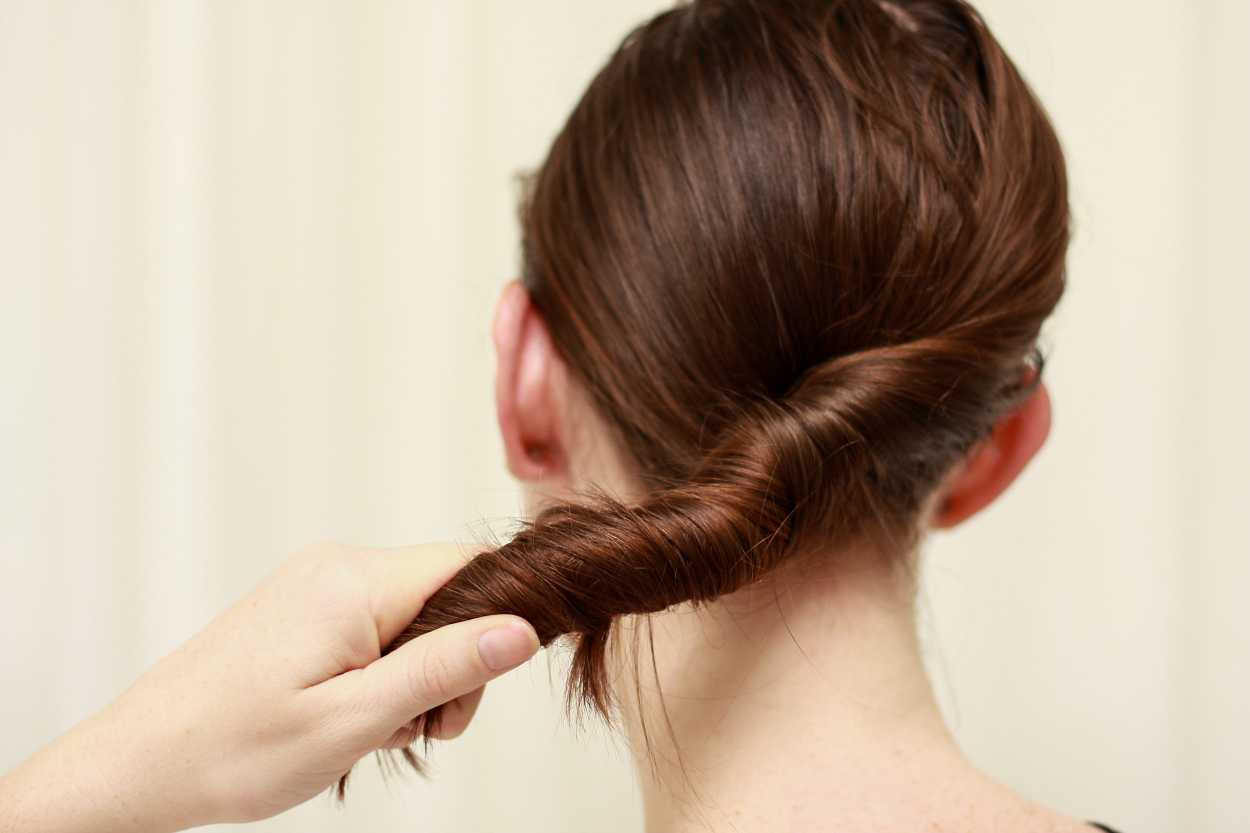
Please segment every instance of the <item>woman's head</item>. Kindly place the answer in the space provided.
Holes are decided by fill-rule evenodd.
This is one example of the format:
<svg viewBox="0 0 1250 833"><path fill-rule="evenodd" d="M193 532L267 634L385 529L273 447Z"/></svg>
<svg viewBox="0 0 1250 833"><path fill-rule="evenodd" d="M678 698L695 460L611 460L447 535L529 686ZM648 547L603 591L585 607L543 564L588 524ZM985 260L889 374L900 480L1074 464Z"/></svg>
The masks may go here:
<svg viewBox="0 0 1250 833"><path fill-rule="evenodd" d="M511 542L481 555L429 602L407 638L454 619L506 611L528 617L545 641L570 633L577 639L571 690L606 708L603 648L615 617L713 599L766 576L811 541L836 554L837 546L868 542L888 559L910 552L930 504L939 523L958 521L1000 492L1043 440L1048 414L1035 345L1039 329L1062 295L1069 223L1063 153L1043 109L975 12L958 0L700 0L659 15L630 34L585 92L526 191L522 216L523 278L504 293L496 325L500 422L513 472L557 494ZM611 465L588 462L595 445Z"/></svg>
<svg viewBox="0 0 1250 833"><path fill-rule="evenodd" d="M969 7L956 2L712 1L674 8L634 31L596 78L556 139L522 204L523 287L554 352L530 357L530 365L559 362L605 424L645 495L689 482L727 440L763 478L815 524L821 537L905 533L942 476L1016 404L1029 379L1037 331L1061 296L1069 217L1062 154L1046 115ZM573 465L559 456L571 444L504 422L514 470L526 478ZM525 342L504 340L503 353L519 353Z"/></svg>

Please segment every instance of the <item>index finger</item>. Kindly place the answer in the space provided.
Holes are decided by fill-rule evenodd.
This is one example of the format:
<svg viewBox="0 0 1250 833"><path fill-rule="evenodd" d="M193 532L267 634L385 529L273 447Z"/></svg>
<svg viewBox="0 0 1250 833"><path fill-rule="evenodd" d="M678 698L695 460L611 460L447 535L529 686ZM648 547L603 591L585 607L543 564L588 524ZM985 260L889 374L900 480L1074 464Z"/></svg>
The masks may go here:
<svg viewBox="0 0 1250 833"><path fill-rule="evenodd" d="M363 565L369 588L369 606L376 625L381 646L386 646L416 617L426 601L454 575L485 547L476 544L456 543L432 543L419 545L369 550L364 556Z"/></svg>

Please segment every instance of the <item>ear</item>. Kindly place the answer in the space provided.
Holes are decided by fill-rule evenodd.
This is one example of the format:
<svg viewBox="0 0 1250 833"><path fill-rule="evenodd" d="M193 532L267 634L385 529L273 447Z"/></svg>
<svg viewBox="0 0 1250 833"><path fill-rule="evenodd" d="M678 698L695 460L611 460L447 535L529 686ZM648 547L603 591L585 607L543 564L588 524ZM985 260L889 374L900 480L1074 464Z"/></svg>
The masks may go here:
<svg viewBox="0 0 1250 833"><path fill-rule="evenodd" d="M567 477L568 458L564 423L565 379L564 366L554 347L545 323L531 302L527 290L517 281L511 281L504 287L497 304L493 326L493 334L497 363L495 391L497 416L509 469L517 479L530 482Z"/></svg>
<svg viewBox="0 0 1250 833"><path fill-rule="evenodd" d="M963 463L948 479L931 524L937 528L950 528L972 516L990 504L1007 489L1043 445L1049 433L1052 415L1049 394L1044 384L1040 383L1029 398L998 422L989 436L973 449Z"/></svg>

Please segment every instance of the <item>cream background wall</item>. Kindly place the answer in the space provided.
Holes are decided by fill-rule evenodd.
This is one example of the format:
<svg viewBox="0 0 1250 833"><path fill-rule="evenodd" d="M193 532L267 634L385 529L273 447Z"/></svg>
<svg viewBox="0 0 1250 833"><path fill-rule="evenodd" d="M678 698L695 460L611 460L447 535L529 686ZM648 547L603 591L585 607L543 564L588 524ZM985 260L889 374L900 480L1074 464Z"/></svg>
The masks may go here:
<svg viewBox="0 0 1250 833"><path fill-rule="evenodd" d="M518 511L492 423L488 322L494 295L515 266L512 173L535 163L585 83L629 25L663 6L654 2L88 2L0 0L0 715L0 769L7 768L108 700L300 544L327 538L382 545L477 535ZM933 544L923 607L934 672L953 723L970 754L1004 780L1069 812L1137 832L1247 830L1242 788L1250 768L1250 640L1242 601L1250 584L1250 397L1249 10L1233 0L1113 2L982 0L981 9L1051 110L1069 154L1076 221L1070 292L1048 335L1057 419L1051 444L1022 483L981 520ZM605 732L567 729L544 661L493 687L471 733L440 752L434 782L385 785L366 764L345 809L319 799L255 828L269 831L395 830L639 830L625 755Z"/></svg>

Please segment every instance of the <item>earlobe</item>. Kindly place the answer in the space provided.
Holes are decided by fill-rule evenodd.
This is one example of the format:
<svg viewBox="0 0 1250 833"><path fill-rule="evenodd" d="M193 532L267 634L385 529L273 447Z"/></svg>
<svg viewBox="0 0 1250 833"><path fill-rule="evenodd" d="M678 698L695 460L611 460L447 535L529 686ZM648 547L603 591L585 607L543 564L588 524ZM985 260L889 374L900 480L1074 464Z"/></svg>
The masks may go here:
<svg viewBox="0 0 1250 833"><path fill-rule="evenodd" d="M517 479L533 482L561 475L566 468L561 408L562 401L560 361L543 320L530 301L528 293L518 281L511 281L503 290L497 305L492 331L497 361L495 392L497 417L509 469Z"/></svg>
<svg viewBox="0 0 1250 833"><path fill-rule="evenodd" d="M1000 420L990 435L971 451L961 467L946 484L939 506L931 521L935 528L953 527L985 508L1009 487L1041 448L1049 433L1051 422L1051 406L1049 394L1044 384L1039 383L1033 393L1019 406Z"/></svg>

